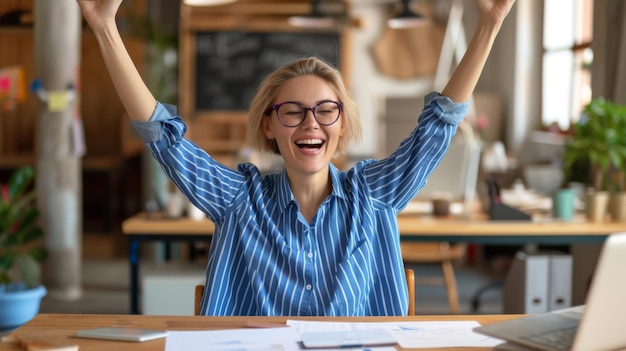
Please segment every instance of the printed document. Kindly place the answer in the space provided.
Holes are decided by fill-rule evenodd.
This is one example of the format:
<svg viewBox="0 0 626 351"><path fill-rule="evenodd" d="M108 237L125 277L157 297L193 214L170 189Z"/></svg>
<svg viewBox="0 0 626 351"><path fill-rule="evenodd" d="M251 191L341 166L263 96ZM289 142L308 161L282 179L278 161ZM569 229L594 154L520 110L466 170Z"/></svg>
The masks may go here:
<svg viewBox="0 0 626 351"><path fill-rule="evenodd" d="M492 347L503 342L499 339L484 336L473 331L474 327L481 326L477 321L418 321L396 322L329 322L288 320L287 324L297 329L298 333L328 331L345 331L366 330L383 329L393 336L402 348L429 348L474 347Z"/></svg>
<svg viewBox="0 0 626 351"><path fill-rule="evenodd" d="M504 341L476 333L472 329L480 325L475 321L433 321L379 322L334 322L287 320L288 327L266 328L249 328L218 330L168 331L165 344L165 351L259 351L263 350L272 351L301 351L302 333L310 333L348 331L384 330L393 337L402 348L435 348L458 347L492 347ZM378 351L394 350L393 345L384 347L356 347L350 350L362 350L366 349Z"/></svg>

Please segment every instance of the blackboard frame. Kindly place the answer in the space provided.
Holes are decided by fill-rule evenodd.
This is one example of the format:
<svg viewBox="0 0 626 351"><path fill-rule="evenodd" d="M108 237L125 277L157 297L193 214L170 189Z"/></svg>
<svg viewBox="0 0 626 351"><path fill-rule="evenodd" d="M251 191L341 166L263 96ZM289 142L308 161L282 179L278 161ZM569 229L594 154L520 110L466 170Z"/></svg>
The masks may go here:
<svg viewBox="0 0 626 351"><path fill-rule="evenodd" d="M246 111L257 88L265 76L281 66L296 59L315 55L341 70L341 35L336 32L307 32L223 30L221 31L200 31L195 33L195 65L194 110L199 111L221 110L226 111Z"/></svg>

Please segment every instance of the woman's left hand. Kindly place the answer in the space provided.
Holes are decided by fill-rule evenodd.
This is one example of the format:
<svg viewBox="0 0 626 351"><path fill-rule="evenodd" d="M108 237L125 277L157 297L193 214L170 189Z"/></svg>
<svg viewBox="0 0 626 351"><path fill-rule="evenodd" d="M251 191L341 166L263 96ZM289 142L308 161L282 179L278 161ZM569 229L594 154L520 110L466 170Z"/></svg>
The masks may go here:
<svg viewBox="0 0 626 351"><path fill-rule="evenodd" d="M501 25L507 15L515 2L515 0L476 0L476 5L479 12L481 18L486 24L490 24L498 26Z"/></svg>

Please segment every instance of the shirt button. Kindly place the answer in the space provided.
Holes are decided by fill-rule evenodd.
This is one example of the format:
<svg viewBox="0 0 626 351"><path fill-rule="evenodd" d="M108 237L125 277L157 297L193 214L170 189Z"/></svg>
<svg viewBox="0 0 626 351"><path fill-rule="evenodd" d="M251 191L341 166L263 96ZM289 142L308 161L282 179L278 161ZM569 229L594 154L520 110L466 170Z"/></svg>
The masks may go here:
<svg viewBox="0 0 626 351"><path fill-rule="evenodd" d="M309 284L308 283L305 287L306 290L311 290L312 288L313 287Z"/></svg>
<svg viewBox="0 0 626 351"><path fill-rule="evenodd" d="M313 257L313 253L311 252L310 252L307 254L308 258L312 258Z"/></svg>

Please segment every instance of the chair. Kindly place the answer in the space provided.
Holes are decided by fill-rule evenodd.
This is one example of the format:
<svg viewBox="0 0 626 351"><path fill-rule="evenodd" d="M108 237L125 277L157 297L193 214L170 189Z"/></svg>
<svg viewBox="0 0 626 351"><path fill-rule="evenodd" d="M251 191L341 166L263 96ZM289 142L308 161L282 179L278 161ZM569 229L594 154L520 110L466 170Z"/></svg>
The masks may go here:
<svg viewBox="0 0 626 351"><path fill-rule="evenodd" d="M447 292L447 298L451 313L455 314L459 314L459 304L458 291L453 266L453 261L457 259L462 258L465 254L465 246L460 244L450 244L446 242L429 242L421 243L402 242L401 247L402 255L405 265L409 263L440 263L443 275L443 278L439 277L421 277L415 278L416 284L425 285L445 285Z"/></svg>
<svg viewBox="0 0 626 351"><path fill-rule="evenodd" d="M411 269L405 269L405 273L407 282L408 295L409 301L408 315L410 316L415 314L415 284L414 271ZM196 285L194 295L194 315L199 315L201 302L204 291L204 285Z"/></svg>

